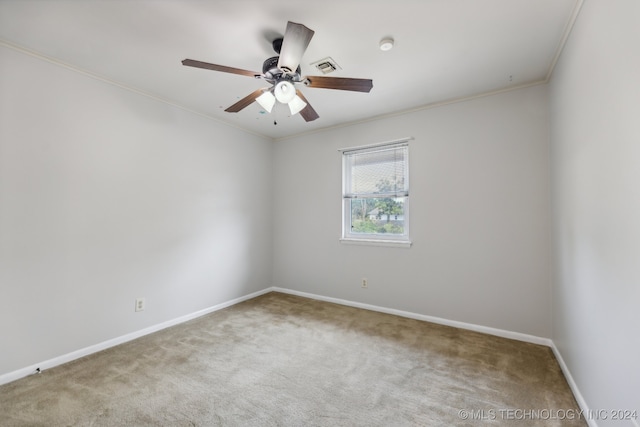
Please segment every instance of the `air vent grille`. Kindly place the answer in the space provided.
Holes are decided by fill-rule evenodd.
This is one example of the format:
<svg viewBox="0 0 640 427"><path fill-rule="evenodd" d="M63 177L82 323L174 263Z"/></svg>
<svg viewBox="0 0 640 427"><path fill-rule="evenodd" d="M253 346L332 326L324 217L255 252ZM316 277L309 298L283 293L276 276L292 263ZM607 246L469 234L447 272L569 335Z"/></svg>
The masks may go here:
<svg viewBox="0 0 640 427"><path fill-rule="evenodd" d="M341 69L341 67L330 57L328 57L310 64L313 66L323 74L328 74Z"/></svg>

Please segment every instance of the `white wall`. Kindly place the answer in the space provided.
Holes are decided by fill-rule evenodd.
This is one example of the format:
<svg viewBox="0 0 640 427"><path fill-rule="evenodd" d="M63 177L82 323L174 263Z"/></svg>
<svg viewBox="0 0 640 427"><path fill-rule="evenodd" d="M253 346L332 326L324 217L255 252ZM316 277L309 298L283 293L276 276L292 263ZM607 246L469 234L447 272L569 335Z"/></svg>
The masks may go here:
<svg viewBox="0 0 640 427"><path fill-rule="evenodd" d="M553 314L553 338L588 406L597 410L627 409L640 411L640 75L640 3L636 0L586 0L551 82L551 133L553 158L554 218L556 259ZM632 425L631 422L617 422L610 420L599 421L599 425Z"/></svg>
<svg viewBox="0 0 640 427"><path fill-rule="evenodd" d="M550 214L548 116L547 85L528 88L275 142L274 171L274 286L542 337L551 337ZM341 228L341 157L339 148L382 142L408 136L416 138L410 144L411 237L414 245L409 249L347 245L339 243ZM362 277L368 278L369 289L362 289L359 284Z"/></svg>
<svg viewBox="0 0 640 427"><path fill-rule="evenodd" d="M268 287L271 274L271 142L70 70L0 46L0 375L228 301ZM146 296L147 310L134 313L134 298Z"/></svg>

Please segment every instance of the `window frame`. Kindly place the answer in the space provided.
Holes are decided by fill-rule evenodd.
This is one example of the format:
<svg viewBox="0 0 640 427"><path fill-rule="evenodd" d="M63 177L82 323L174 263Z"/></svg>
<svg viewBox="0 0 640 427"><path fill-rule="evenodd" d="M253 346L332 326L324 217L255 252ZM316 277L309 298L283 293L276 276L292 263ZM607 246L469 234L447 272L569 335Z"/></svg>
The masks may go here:
<svg viewBox="0 0 640 427"><path fill-rule="evenodd" d="M341 243L351 244L381 246L402 247L409 248L412 243L410 239L410 201L409 190L410 188L409 177L410 140L414 138L408 137L386 142L362 146L345 148L340 150L342 165L342 218ZM365 198L381 198L374 195L370 195L363 197L353 197L347 196L347 185L350 181L348 167L348 155L358 152L364 153L382 149L392 149L399 147L407 147L407 152L405 162L405 176L404 176L406 191L406 195L398 196L404 198L403 209L404 224L403 225L403 234L371 233L355 233L351 232L352 211L351 210L352 201Z"/></svg>

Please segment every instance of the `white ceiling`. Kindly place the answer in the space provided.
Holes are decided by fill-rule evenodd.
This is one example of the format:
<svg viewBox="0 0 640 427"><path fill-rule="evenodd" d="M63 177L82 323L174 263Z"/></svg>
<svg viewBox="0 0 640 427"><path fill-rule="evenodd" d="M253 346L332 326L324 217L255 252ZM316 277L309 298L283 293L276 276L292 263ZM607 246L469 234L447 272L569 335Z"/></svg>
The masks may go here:
<svg viewBox="0 0 640 427"><path fill-rule="evenodd" d="M273 138L279 138L453 100L543 81L547 79L583 0L334 0L312 1L269 0L0 0L0 39L4 45L28 51L227 123ZM330 75L337 77L371 78L374 86L370 93L364 93L301 87L305 96L321 118L307 124L299 115L290 117L285 105L266 115L256 102L238 113L225 113L224 109L258 88L269 86L265 81L243 76L182 66L181 60L187 58L260 72L265 59L276 55L271 46L272 39L283 35L287 21L302 23L316 32L301 62L303 76L321 74L309 64L330 56L343 68ZM378 46L383 37L395 38L395 48L384 53Z"/></svg>

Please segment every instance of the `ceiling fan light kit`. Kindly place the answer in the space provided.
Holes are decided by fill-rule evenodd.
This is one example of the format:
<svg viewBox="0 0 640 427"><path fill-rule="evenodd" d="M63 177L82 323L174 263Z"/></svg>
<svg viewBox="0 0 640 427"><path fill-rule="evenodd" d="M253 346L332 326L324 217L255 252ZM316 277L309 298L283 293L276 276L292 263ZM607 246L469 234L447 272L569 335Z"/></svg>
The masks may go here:
<svg viewBox="0 0 640 427"><path fill-rule="evenodd" d="M308 87L363 92L369 92L373 86L372 80L368 79L345 78L320 76L301 76L300 62L315 32L301 24L288 22L283 38L274 40L272 46L279 55L268 59L263 64L262 73L256 73L251 71L188 59L183 60L182 65L248 76L265 80L273 86L268 88L258 89L225 110L227 112L239 112L255 101L266 111L271 113L276 101L288 105L293 116L298 113L308 122L317 119L318 115L295 85L301 83Z"/></svg>

